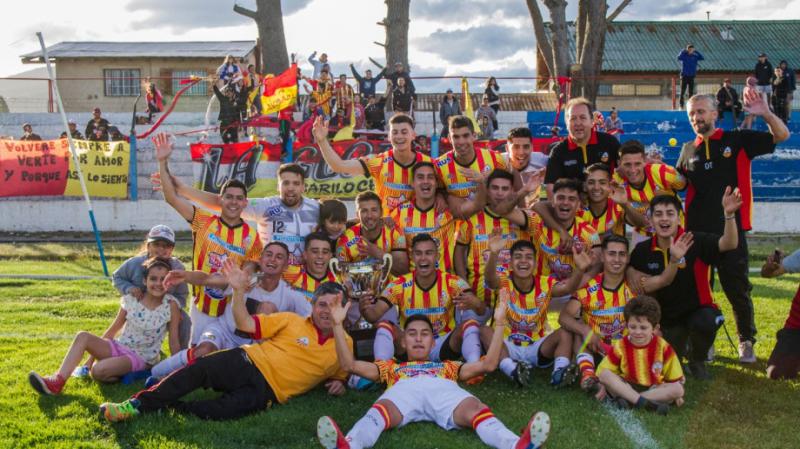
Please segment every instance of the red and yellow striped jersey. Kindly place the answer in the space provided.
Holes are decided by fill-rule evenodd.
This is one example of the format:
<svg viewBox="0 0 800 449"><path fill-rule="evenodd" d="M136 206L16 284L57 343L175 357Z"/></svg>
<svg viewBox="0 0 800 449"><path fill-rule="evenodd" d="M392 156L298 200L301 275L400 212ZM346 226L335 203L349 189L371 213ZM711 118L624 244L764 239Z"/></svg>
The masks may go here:
<svg viewBox="0 0 800 449"><path fill-rule="evenodd" d="M467 180L465 176L459 171L459 168L468 168L481 173L489 173L497 168L507 169L507 163L502 153L483 148L475 149L475 157L471 163L467 165L462 165L456 161L454 150L451 151L439 157L435 163L438 176L442 181L449 194L462 198L472 198L477 188L476 183Z"/></svg>
<svg viewBox="0 0 800 449"><path fill-rule="evenodd" d="M247 261L258 262L262 249L262 244L255 230L243 221L239 225L229 226L217 215L195 208L191 225L193 236L193 254L192 263L193 269L209 273L214 273L220 270L226 259L231 258L240 266ZM221 316L224 312L228 299L225 295L223 290L194 285L194 302L198 310L212 317Z"/></svg>
<svg viewBox="0 0 800 449"><path fill-rule="evenodd" d="M596 216L589 207L578 210L577 217L589 222L596 231L601 239L607 235L612 234L621 236L625 236L625 211L623 207L609 198L605 209L602 214Z"/></svg>
<svg viewBox="0 0 800 449"><path fill-rule="evenodd" d="M446 210L441 213L437 213L434 206L425 211L418 208L413 200L402 204L391 212L390 217L394 220L396 227L403 230L409 255L409 260L411 260L411 246L414 236L421 233L428 233L437 241L440 256L437 268L443 271L452 272L453 266L452 262L455 243L455 232L457 228L457 222L450 212ZM414 270L413 260L411 261L409 269Z"/></svg>
<svg viewBox="0 0 800 449"><path fill-rule="evenodd" d="M617 173L614 174L614 181L624 187L626 191L632 207L642 214L646 214L651 200L658 194L666 193L676 195L676 191L682 190L686 185L686 179L673 167L666 164L657 163L653 164L646 164L644 168L645 179L642 185L637 187L632 185L628 180ZM635 231L643 235L653 235L653 229L635 228ZM681 221L680 225L684 227L684 215L681 210Z"/></svg>
<svg viewBox="0 0 800 449"><path fill-rule="evenodd" d="M318 279L306 271L305 265L288 265L282 276L285 281L295 290L302 294L310 302L312 301L314 292L322 283L330 281L333 282L338 282L335 275L328 269L326 273L322 278Z"/></svg>
<svg viewBox="0 0 800 449"><path fill-rule="evenodd" d="M504 331L504 339L518 346L526 346L545 336L548 306L552 297L551 289L557 282L554 276L542 277L535 277L532 289L527 292L521 291L513 281L512 271L501 276L499 290L507 290L510 294L506 315L507 319L507 324Z"/></svg>
<svg viewBox="0 0 800 449"><path fill-rule="evenodd" d="M606 369L621 376L627 382L644 387L649 387L667 382L676 382L682 380L684 376L678 357L672 347L661 337L654 335L649 344L640 347L633 344L627 336L612 343L613 350L607 354L598 367L597 375Z"/></svg>
<svg viewBox="0 0 800 449"><path fill-rule="evenodd" d="M455 361L443 361L439 362L425 361L413 361L400 363L392 359L388 360L381 360L373 362L377 365L379 372L379 378L381 383L385 383L388 388L403 380L421 377L432 377L457 382L460 368L463 363Z"/></svg>
<svg viewBox="0 0 800 449"><path fill-rule="evenodd" d="M358 247L358 243L361 239L361 233L362 227L360 223L346 230L338 239L336 251L336 256L341 260L345 262L359 262L368 258L368 254L360 254ZM396 228L391 229L383 225L380 236L374 242L380 249L386 253L390 253L393 251L406 251L406 243L404 235Z"/></svg>
<svg viewBox="0 0 800 449"><path fill-rule="evenodd" d="M426 315L432 323L435 337L439 338L456 328L453 299L470 288L466 282L458 276L436 270L436 280L431 287L424 289L417 284L414 272L397 277L385 288L380 297L391 305L397 305L400 317L400 326L404 327L407 317L418 314Z"/></svg>
<svg viewBox="0 0 800 449"><path fill-rule="evenodd" d="M532 240L536 249L536 263L535 276L547 276L554 273L559 281L568 278L574 268L572 252L562 254L559 250L561 239L559 232L545 226L540 216L536 214L530 214L528 218L530 225ZM600 240L596 230L591 225L589 221L576 216L575 220L568 230L574 243L579 243L590 248L600 245Z"/></svg>
<svg viewBox="0 0 800 449"><path fill-rule="evenodd" d="M620 339L627 331L623 311L627 302L635 296L625 281L615 289L607 289L603 284L603 273L599 273L595 278L589 280L585 286L577 291L575 296L581 304L582 316L583 321L606 343Z"/></svg>
<svg viewBox="0 0 800 449"><path fill-rule="evenodd" d="M384 214L387 214L402 203L409 200L413 197L412 178L412 167L418 162L426 161L432 162L431 158L423 153L415 152L414 160L408 165L402 165L394 159L394 149L375 155L366 156L359 159L364 169L365 175L370 176L374 179L376 192L383 202Z"/></svg>
<svg viewBox="0 0 800 449"><path fill-rule="evenodd" d="M529 230L521 228L507 219L496 215L487 208L473 215L469 219L460 221L460 228L458 232L457 244L468 246L467 256L468 280L475 294L488 305L492 306L492 292L485 284L484 275L486 262L490 254L488 242L492 232L496 228L501 229L505 247L498 255L497 268L498 273L502 273L508 270L510 259L510 247L519 239L525 240L530 238ZM531 225L531 220L528 216L528 224Z"/></svg>

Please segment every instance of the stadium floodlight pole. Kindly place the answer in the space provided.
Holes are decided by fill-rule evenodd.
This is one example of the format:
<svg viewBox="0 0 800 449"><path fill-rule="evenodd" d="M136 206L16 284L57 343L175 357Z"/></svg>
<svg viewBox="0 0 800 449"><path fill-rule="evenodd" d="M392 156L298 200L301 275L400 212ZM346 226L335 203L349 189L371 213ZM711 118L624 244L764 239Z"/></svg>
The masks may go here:
<svg viewBox="0 0 800 449"><path fill-rule="evenodd" d="M96 222L91 201L85 181L82 172L79 160L68 124L67 118L56 82L52 68L44 41L42 32L36 32L42 50L48 73L55 95L56 100L68 141L70 151L72 156L88 211L100 257L104 274L108 278L109 274L105 257L102 243Z"/></svg>

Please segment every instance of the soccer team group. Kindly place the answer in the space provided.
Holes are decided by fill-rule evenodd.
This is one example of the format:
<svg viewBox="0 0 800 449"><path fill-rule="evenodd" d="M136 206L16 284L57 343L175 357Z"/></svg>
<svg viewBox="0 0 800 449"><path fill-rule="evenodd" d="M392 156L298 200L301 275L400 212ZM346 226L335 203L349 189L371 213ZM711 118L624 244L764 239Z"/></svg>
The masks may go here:
<svg viewBox="0 0 800 449"><path fill-rule="evenodd" d="M436 160L413 150L414 119L399 113L390 118L388 152L343 161L328 142L328 125L319 117L312 130L327 164L337 173L373 178L375 191L357 195L355 220L339 200L317 201L304 197L305 172L297 163L278 168L278 196L248 200L245 184L229 179L218 195L193 189L168 172L172 141L164 133L153 138L159 173L153 177L168 203L191 224L193 235L192 271L187 270L172 256L175 234L163 224L152 228L142 252L115 271L114 284L123 295L118 316L103 336L79 333L56 375L29 374L32 387L41 394L59 394L71 375L112 382L133 371L152 370L144 389L123 402L101 404L101 414L113 422L169 407L207 419L228 419L259 411L323 384L331 396L384 383L386 390L346 435L327 415L317 422L318 441L326 448L371 448L384 430L427 420L445 429L472 428L486 445L499 448L541 447L552 425L546 413L537 411L519 436L509 430L486 405L456 383L478 383L498 367L516 386L529 386L533 369L551 369L550 385L564 388L576 383L590 395L622 408L639 408L661 414L683 403L685 369L697 380L709 380L706 364L723 317L711 293L712 268L716 273L736 316L741 363L754 363L755 327L745 232L751 228L750 160L773 151L790 133L757 93L745 93L745 106L769 125L769 132L716 130L716 106L712 97L698 95L689 100L686 111L698 138L684 146L676 168L650 159L639 141L618 142L615 137L593 130L591 103L575 97L564 107L569 136L551 147L548 157L532 151L532 135L526 127L510 130L505 154L476 147L473 121L463 116L452 117L448 126L453 149ZM391 261L391 275L384 285L354 298L328 266L337 257L345 271L350 263ZM375 329L371 361L356 360L350 332L363 328L366 321ZM181 400L199 387L221 392L214 399ZM171 356L160 361L160 348L168 332ZM559 311L558 329L548 325L548 312ZM184 311L189 283L193 288L189 315ZM676 194L686 188L685 205Z"/></svg>

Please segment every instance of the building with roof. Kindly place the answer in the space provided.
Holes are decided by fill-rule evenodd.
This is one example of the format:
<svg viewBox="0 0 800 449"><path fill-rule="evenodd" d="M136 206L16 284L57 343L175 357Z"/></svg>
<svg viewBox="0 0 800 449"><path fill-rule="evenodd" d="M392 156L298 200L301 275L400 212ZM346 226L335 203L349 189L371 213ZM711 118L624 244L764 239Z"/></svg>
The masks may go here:
<svg viewBox="0 0 800 449"><path fill-rule="evenodd" d="M716 93L725 77L730 77L740 94L746 77L752 74L759 54L766 53L774 67L783 59L794 69L800 68L800 41L793 38L800 35L800 20L760 21L715 21L614 21L608 25L598 97L598 106L621 104L640 109L662 109L671 107L673 80L678 84L680 67L676 57L690 43L706 58L700 62L696 79L696 92L701 93ZM574 64L575 44L574 23L569 27L570 62ZM537 55L537 76L547 78L549 74L543 60Z"/></svg>
<svg viewBox="0 0 800 449"><path fill-rule="evenodd" d="M90 111L97 106L105 112L130 112L136 97L140 94L142 81L149 76L155 81L167 104L176 91L181 88L180 81L194 75L203 77L214 74L227 55L231 55L246 64L255 63L258 56L255 41L219 41L215 42L62 42L47 48L48 55L55 65L57 76L57 84L66 112ZM201 81L186 92L177 106L175 111L193 111L204 110L211 94L211 83ZM28 64L44 64L44 59L41 50L21 55L22 62ZM145 106L141 101L138 110L143 111Z"/></svg>

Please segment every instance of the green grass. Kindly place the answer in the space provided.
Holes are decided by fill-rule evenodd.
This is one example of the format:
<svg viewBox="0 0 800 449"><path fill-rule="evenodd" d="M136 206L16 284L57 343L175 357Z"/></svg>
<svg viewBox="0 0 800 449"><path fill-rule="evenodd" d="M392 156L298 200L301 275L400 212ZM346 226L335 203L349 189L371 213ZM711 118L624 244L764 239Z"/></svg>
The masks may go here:
<svg viewBox="0 0 800 449"><path fill-rule="evenodd" d="M377 397L377 393L348 392L343 398L331 398L319 389L268 411L234 421L208 422L171 412L147 415L127 423L111 425L98 418L98 403L123 400L141 386L103 385L89 381L71 380L62 397L38 397L26 382L28 371L55 372L74 335L80 330L101 333L113 318L119 301L110 283L101 280L45 281L0 278L0 386L0 448L295 448L315 447L315 422L320 415L331 414L345 430L355 423ZM736 355L721 331L716 344L717 360L710 366L714 381L703 383L687 380L686 406L662 417L635 411L633 415L663 448L777 448L800 447L797 424L800 413L800 382L776 382L765 379L765 361L775 341L774 334L782 326L800 278L796 274L769 281L753 276L756 319L759 327L758 364L745 367L735 362ZM498 372L490 375L482 385L467 388L492 408L497 416L516 432L526 423L532 411L547 410L554 424L548 448L635 448L604 407L575 390L553 391L547 384L549 371L538 371L532 389L518 390ZM0 274L102 275L93 244L0 244ZM483 447L472 431L446 432L430 424L417 424L383 434L377 448L474 448ZM106 253L112 270L136 250L136 244L107 244ZM757 267L776 244L775 238L753 238L751 266ZM715 292L728 320L728 330L736 332L729 306L720 291ZM800 240L783 238L778 244L787 250L800 246ZM187 262L189 245L180 243L176 254ZM196 396L207 396L214 393L198 392Z"/></svg>

